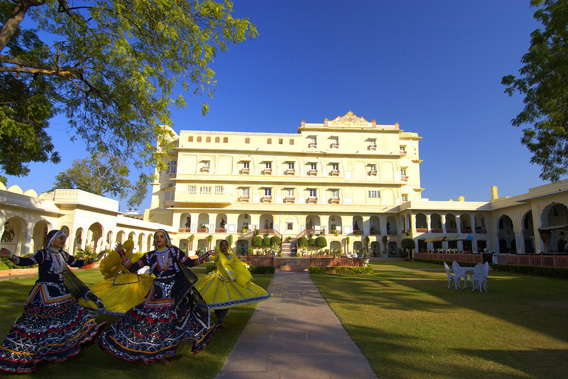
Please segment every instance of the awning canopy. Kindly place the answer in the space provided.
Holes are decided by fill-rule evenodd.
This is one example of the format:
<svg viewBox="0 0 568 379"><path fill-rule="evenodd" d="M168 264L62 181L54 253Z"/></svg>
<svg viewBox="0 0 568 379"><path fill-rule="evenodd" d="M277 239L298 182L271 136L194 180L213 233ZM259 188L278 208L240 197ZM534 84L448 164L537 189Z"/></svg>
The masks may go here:
<svg viewBox="0 0 568 379"><path fill-rule="evenodd" d="M459 235L457 239L458 240L474 240L474 238L470 235Z"/></svg>
<svg viewBox="0 0 568 379"><path fill-rule="evenodd" d="M458 236L456 235L452 236L445 236L445 241L454 241L458 240Z"/></svg>
<svg viewBox="0 0 568 379"><path fill-rule="evenodd" d="M434 237L426 239L425 242L440 242L445 240L446 236L437 236L439 237Z"/></svg>

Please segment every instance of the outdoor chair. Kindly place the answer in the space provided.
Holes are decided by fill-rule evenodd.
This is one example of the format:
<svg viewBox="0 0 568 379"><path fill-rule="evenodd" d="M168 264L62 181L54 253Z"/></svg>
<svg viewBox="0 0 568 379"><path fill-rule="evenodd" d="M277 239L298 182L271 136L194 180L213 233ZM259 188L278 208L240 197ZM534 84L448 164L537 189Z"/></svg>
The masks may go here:
<svg viewBox="0 0 568 379"><path fill-rule="evenodd" d="M463 272L461 267L457 261L453 261L452 266L453 268L453 272L456 279L456 289L457 289L459 285L461 288L461 280L463 277L464 281L464 288L467 284L467 275Z"/></svg>
<svg viewBox="0 0 568 379"><path fill-rule="evenodd" d="M487 279L486 270L485 266L478 263L474 268L474 274L472 279L473 283L473 286L472 291L475 291L476 288L479 288L480 293L481 292L485 289L486 292L487 290Z"/></svg>
<svg viewBox="0 0 568 379"><path fill-rule="evenodd" d="M452 287L451 286L452 280L454 283L454 287L456 287L456 278L450 271L450 269L446 262L444 262L444 266L446 271L448 283L448 288Z"/></svg>
<svg viewBox="0 0 568 379"><path fill-rule="evenodd" d="M490 266L489 262L485 262L483 266L484 266L485 272L485 289L488 290L488 283L487 285L488 279L488 275L490 270Z"/></svg>

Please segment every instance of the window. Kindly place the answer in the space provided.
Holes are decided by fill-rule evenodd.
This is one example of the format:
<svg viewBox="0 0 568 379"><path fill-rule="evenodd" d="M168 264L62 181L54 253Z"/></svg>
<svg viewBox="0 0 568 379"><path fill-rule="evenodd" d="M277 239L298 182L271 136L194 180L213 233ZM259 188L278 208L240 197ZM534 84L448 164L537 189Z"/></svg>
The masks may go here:
<svg viewBox="0 0 568 379"><path fill-rule="evenodd" d="M376 173L376 165L370 165L370 171L375 171Z"/></svg>
<svg viewBox="0 0 568 379"><path fill-rule="evenodd" d="M188 194L193 195L197 194L196 193L196 185L188 185Z"/></svg>
<svg viewBox="0 0 568 379"><path fill-rule="evenodd" d="M290 197L293 198L294 196L294 189L292 188L288 189L286 189L286 197Z"/></svg>
<svg viewBox="0 0 568 379"><path fill-rule="evenodd" d="M334 199L338 199L339 197L339 190L337 189L333 189L335 190L331 190L331 197Z"/></svg>
<svg viewBox="0 0 568 379"><path fill-rule="evenodd" d="M209 172L210 170L210 161L202 161L202 166L201 171L204 172Z"/></svg>
<svg viewBox="0 0 568 379"><path fill-rule="evenodd" d="M250 144L250 138L246 137L248 138L245 138L245 144Z"/></svg>
<svg viewBox="0 0 568 379"><path fill-rule="evenodd" d="M250 167L250 162L246 161L244 162L243 163L243 168L245 169L249 169Z"/></svg>
<svg viewBox="0 0 568 379"><path fill-rule="evenodd" d="M293 230L293 224L292 222L288 222L287 225L287 230Z"/></svg>
<svg viewBox="0 0 568 379"><path fill-rule="evenodd" d="M174 201L175 197L175 191L171 190L173 191L167 191L165 194L165 201Z"/></svg>
<svg viewBox="0 0 568 379"><path fill-rule="evenodd" d="M210 143L211 141L211 137L209 136L207 137L206 138L206 143Z"/></svg>
<svg viewBox="0 0 568 379"><path fill-rule="evenodd" d="M310 136L309 139L309 143L308 147L317 147L317 138L314 136Z"/></svg>
<svg viewBox="0 0 568 379"><path fill-rule="evenodd" d="M369 150L376 150L377 145L376 144L376 139L369 139Z"/></svg>
<svg viewBox="0 0 568 379"><path fill-rule="evenodd" d="M228 137L224 137L223 139L223 143L228 143Z"/></svg>
<svg viewBox="0 0 568 379"><path fill-rule="evenodd" d="M406 146L400 146L400 153L405 154L406 154Z"/></svg>
<svg viewBox="0 0 568 379"><path fill-rule="evenodd" d="M339 146L339 138L335 136L334 136L332 137L331 138L331 148L338 148Z"/></svg>
<svg viewBox="0 0 568 379"><path fill-rule="evenodd" d="M208 167L209 169L210 165L210 161L203 161L203 163L204 167Z"/></svg>
<svg viewBox="0 0 568 379"><path fill-rule="evenodd" d="M188 142L193 142L193 136L189 136L188 138Z"/></svg>
<svg viewBox="0 0 568 379"><path fill-rule="evenodd" d="M289 145L294 145L294 139L290 139L289 141Z"/></svg>
<svg viewBox="0 0 568 379"><path fill-rule="evenodd" d="M283 144L283 139L280 139L278 140L279 144Z"/></svg>
<svg viewBox="0 0 568 379"><path fill-rule="evenodd" d="M272 163L270 162L266 162L265 165L265 169L270 170L272 169Z"/></svg>
<svg viewBox="0 0 568 379"><path fill-rule="evenodd" d="M209 186L201 186L200 189L200 195L210 195L211 193L211 187Z"/></svg>
<svg viewBox="0 0 568 379"><path fill-rule="evenodd" d="M264 188L264 196L267 197L271 197L272 195L272 188Z"/></svg>
<svg viewBox="0 0 568 379"><path fill-rule="evenodd" d="M202 137L200 136L197 137L197 142L202 142Z"/></svg>
<svg viewBox="0 0 568 379"><path fill-rule="evenodd" d="M272 139L270 138L267 139L267 144L272 144Z"/></svg>
<svg viewBox="0 0 568 379"><path fill-rule="evenodd" d="M310 170L316 170L317 172L317 163L310 163Z"/></svg>
<svg viewBox="0 0 568 379"><path fill-rule="evenodd" d="M215 143L220 143L220 137L215 137Z"/></svg>
<svg viewBox="0 0 568 379"><path fill-rule="evenodd" d="M407 202L408 200L408 196L407 194L403 194L402 197L402 202Z"/></svg>
<svg viewBox="0 0 568 379"><path fill-rule="evenodd" d="M216 185L215 188L215 195L223 195L224 189L223 185Z"/></svg>
<svg viewBox="0 0 568 379"><path fill-rule="evenodd" d="M167 170L168 174L175 174L177 170L177 161L175 160L173 160L168 163L168 168Z"/></svg>
<svg viewBox="0 0 568 379"><path fill-rule="evenodd" d="M315 189L309 189L309 197L317 197L317 190Z"/></svg>
<svg viewBox="0 0 568 379"><path fill-rule="evenodd" d="M294 162L288 162L288 169L290 170L294 170Z"/></svg>
<svg viewBox="0 0 568 379"><path fill-rule="evenodd" d="M245 188L241 188L241 196L244 196L249 197L249 187L243 187Z"/></svg>
<svg viewBox="0 0 568 379"><path fill-rule="evenodd" d="M332 163L332 170L335 171L339 171L339 164L337 163Z"/></svg>
<svg viewBox="0 0 568 379"><path fill-rule="evenodd" d="M369 190L368 193L368 197L371 198L380 198L380 191L378 190Z"/></svg>
<svg viewBox="0 0 568 379"><path fill-rule="evenodd" d="M406 176L406 169L401 169L400 174L401 172L401 176Z"/></svg>

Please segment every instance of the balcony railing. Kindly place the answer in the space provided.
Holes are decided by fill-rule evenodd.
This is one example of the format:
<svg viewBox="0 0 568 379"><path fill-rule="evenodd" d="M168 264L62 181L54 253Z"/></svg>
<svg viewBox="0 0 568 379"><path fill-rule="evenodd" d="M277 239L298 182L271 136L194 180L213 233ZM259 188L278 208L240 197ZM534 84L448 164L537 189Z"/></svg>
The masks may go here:
<svg viewBox="0 0 568 379"><path fill-rule="evenodd" d="M239 196L239 201L244 202L246 202L250 201L249 198L249 196Z"/></svg>
<svg viewBox="0 0 568 379"><path fill-rule="evenodd" d="M315 169L311 169L308 171L308 175L317 175L317 169L313 170Z"/></svg>
<svg viewBox="0 0 568 379"><path fill-rule="evenodd" d="M310 148L317 148L317 143L311 142L313 143L309 143L308 146Z"/></svg>
<svg viewBox="0 0 568 379"><path fill-rule="evenodd" d="M206 227L204 228L198 227L197 230L198 233L206 233L208 232L208 228Z"/></svg>
<svg viewBox="0 0 568 379"><path fill-rule="evenodd" d="M472 229L470 228L462 228L461 231L463 233L472 233Z"/></svg>
<svg viewBox="0 0 568 379"><path fill-rule="evenodd" d="M458 230L456 229L446 229L446 232L449 233L458 233Z"/></svg>
<svg viewBox="0 0 568 379"><path fill-rule="evenodd" d="M339 143L332 143L331 146L331 148L339 148Z"/></svg>
<svg viewBox="0 0 568 379"><path fill-rule="evenodd" d="M308 203L317 203L317 197L308 197Z"/></svg>
<svg viewBox="0 0 568 379"><path fill-rule="evenodd" d="M293 169L287 169L285 172L286 175L293 175L295 174L295 170Z"/></svg>
<svg viewBox="0 0 568 379"><path fill-rule="evenodd" d="M416 228L416 232L419 233L426 233L428 232L428 228Z"/></svg>
<svg viewBox="0 0 568 379"><path fill-rule="evenodd" d="M263 174L266 175L271 175L272 171L272 169L269 169L267 168L263 170Z"/></svg>
<svg viewBox="0 0 568 379"><path fill-rule="evenodd" d="M406 175L401 175L401 180L404 181L408 181L409 177Z"/></svg>
<svg viewBox="0 0 568 379"><path fill-rule="evenodd" d="M191 232L191 229L189 228L179 228L178 231L180 233L184 233Z"/></svg>
<svg viewBox="0 0 568 379"><path fill-rule="evenodd" d="M340 171L338 170L332 170L330 173L331 176L339 176Z"/></svg>
<svg viewBox="0 0 568 379"><path fill-rule="evenodd" d="M224 233L226 232L226 228L215 228L215 233Z"/></svg>
<svg viewBox="0 0 568 379"><path fill-rule="evenodd" d="M201 169L202 172L208 172L210 171L210 167L208 166L202 166Z"/></svg>
<svg viewBox="0 0 568 379"><path fill-rule="evenodd" d="M287 203L294 203L295 201L295 197L293 196L288 196L284 198L284 202Z"/></svg>
<svg viewBox="0 0 568 379"><path fill-rule="evenodd" d="M400 150L400 152L399 150L400 154L406 155L407 153L407 151L405 150Z"/></svg>
<svg viewBox="0 0 568 379"><path fill-rule="evenodd" d="M377 146L375 145L369 145L368 148L370 150L376 150Z"/></svg>
<svg viewBox="0 0 568 379"><path fill-rule="evenodd" d="M370 170L369 173L370 176L377 176L377 171L375 170Z"/></svg>
<svg viewBox="0 0 568 379"><path fill-rule="evenodd" d="M250 173L250 169L248 168L244 168L242 169L241 170L241 174L248 174Z"/></svg>
<svg viewBox="0 0 568 379"><path fill-rule="evenodd" d="M334 197L330 198L330 203L335 204L339 204L340 200L341 199L337 197Z"/></svg>
<svg viewBox="0 0 568 379"><path fill-rule="evenodd" d="M272 196L263 196L261 200L263 202L272 202Z"/></svg>
<svg viewBox="0 0 568 379"><path fill-rule="evenodd" d="M443 229L441 228L432 228L431 231L431 233L443 233Z"/></svg>
<svg viewBox="0 0 568 379"><path fill-rule="evenodd" d="M475 231L475 233L480 234L486 234L487 232L487 230L485 229L480 228L476 228Z"/></svg>

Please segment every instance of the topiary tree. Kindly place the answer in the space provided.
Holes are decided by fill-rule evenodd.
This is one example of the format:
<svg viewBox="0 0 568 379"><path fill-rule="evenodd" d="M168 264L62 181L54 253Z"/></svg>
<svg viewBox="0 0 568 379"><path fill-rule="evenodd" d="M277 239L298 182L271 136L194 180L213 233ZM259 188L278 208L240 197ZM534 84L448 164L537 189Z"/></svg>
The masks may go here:
<svg viewBox="0 0 568 379"><path fill-rule="evenodd" d="M258 248L262 247L263 240L262 237L258 236L254 236L251 241L251 245L256 248Z"/></svg>
<svg viewBox="0 0 568 379"><path fill-rule="evenodd" d="M348 237L350 236L346 237L346 253L349 254L349 253L350 237Z"/></svg>
<svg viewBox="0 0 568 379"><path fill-rule="evenodd" d="M388 236L384 235L382 238L382 240L385 252L387 250Z"/></svg>
<svg viewBox="0 0 568 379"><path fill-rule="evenodd" d="M401 242L401 247L407 251L409 259L410 262L411 260L412 254L412 250L415 249L416 245L414 240L411 238L404 238Z"/></svg>
<svg viewBox="0 0 568 379"><path fill-rule="evenodd" d="M323 248L327 246L327 241L325 237L321 236L320 236L316 238L315 242L316 248L317 246L320 250Z"/></svg>
<svg viewBox="0 0 568 379"><path fill-rule="evenodd" d="M281 250L279 249L281 244L281 238L277 236L274 236L270 238L270 242L273 249L279 251Z"/></svg>
<svg viewBox="0 0 568 379"><path fill-rule="evenodd" d="M298 247L300 247L302 249L306 249L308 246L308 239L305 237L300 237L298 240Z"/></svg>
<svg viewBox="0 0 568 379"><path fill-rule="evenodd" d="M207 238L209 250L211 250L211 244L214 237L211 235L210 234Z"/></svg>
<svg viewBox="0 0 568 379"><path fill-rule="evenodd" d="M271 241L270 237L266 236L263 239L262 245L265 247L270 247L271 245Z"/></svg>
<svg viewBox="0 0 568 379"><path fill-rule="evenodd" d="M309 238L308 241L308 252L311 250L309 249L315 247L316 243L315 245L315 239L311 238Z"/></svg>
<svg viewBox="0 0 568 379"><path fill-rule="evenodd" d="M193 250L193 245L194 239L195 237L193 233L189 238L189 246L188 250Z"/></svg>
<svg viewBox="0 0 568 379"><path fill-rule="evenodd" d="M226 239L229 245L230 250L233 243L233 234L232 236L231 234L227 236Z"/></svg>

